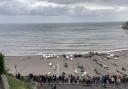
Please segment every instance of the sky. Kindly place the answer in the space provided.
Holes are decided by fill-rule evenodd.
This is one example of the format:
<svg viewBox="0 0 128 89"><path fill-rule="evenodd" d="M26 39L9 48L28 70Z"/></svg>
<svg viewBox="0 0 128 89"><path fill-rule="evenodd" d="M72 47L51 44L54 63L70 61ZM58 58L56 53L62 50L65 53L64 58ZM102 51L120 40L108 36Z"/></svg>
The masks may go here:
<svg viewBox="0 0 128 89"><path fill-rule="evenodd" d="M96 21L94 22L107 21L127 21L128 19L128 0L0 0L0 23L4 23L19 22L41 22L39 23L46 22L91 22Z"/></svg>

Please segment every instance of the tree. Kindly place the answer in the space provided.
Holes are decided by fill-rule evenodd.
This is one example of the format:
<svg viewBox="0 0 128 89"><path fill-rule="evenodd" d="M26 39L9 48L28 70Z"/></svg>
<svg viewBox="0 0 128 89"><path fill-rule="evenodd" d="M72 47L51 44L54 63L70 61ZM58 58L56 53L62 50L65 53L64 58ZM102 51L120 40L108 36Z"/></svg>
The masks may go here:
<svg viewBox="0 0 128 89"><path fill-rule="evenodd" d="M5 72L5 68L4 65L5 67L4 62L4 56L1 52L0 54L0 75L4 73Z"/></svg>

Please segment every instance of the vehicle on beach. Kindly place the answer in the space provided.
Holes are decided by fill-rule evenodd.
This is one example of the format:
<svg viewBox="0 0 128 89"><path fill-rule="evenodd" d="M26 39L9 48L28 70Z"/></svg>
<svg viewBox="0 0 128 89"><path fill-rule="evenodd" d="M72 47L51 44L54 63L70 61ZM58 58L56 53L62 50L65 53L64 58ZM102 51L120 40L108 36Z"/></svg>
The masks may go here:
<svg viewBox="0 0 128 89"><path fill-rule="evenodd" d="M49 63L49 66L52 67L53 65L53 63Z"/></svg>
<svg viewBox="0 0 128 89"><path fill-rule="evenodd" d="M67 68L68 66L68 64L66 63L64 63L64 67Z"/></svg>
<svg viewBox="0 0 128 89"><path fill-rule="evenodd" d="M58 66L54 65L52 66L55 71L57 68L57 67Z"/></svg>

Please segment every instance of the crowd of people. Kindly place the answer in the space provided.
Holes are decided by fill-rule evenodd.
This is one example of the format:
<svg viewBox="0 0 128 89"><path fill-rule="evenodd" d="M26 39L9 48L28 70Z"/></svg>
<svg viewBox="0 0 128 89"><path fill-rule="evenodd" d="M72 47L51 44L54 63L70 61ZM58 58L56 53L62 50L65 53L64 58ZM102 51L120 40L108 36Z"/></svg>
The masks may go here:
<svg viewBox="0 0 128 89"><path fill-rule="evenodd" d="M27 76L29 81L33 81L40 84L49 83L56 83L63 84L61 83L74 84L89 84L87 85L96 84L118 84L123 83L128 81L128 79L126 75L120 76L122 75L108 75L92 76L87 75L83 76L78 76L70 74L68 75L64 73L63 73L60 75L38 75L40 76L34 75L32 73ZM19 72L16 76L16 78L20 79L21 78Z"/></svg>

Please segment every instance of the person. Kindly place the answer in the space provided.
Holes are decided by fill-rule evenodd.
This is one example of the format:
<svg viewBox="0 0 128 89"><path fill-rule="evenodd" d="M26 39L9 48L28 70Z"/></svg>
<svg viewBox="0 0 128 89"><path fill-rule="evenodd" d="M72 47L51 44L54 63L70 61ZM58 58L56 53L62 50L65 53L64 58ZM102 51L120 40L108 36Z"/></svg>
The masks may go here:
<svg viewBox="0 0 128 89"><path fill-rule="evenodd" d="M30 79L33 79L33 73L30 73L29 76Z"/></svg>
<svg viewBox="0 0 128 89"><path fill-rule="evenodd" d="M21 76L19 72L17 75L16 73L16 78L19 79L21 79Z"/></svg>
<svg viewBox="0 0 128 89"><path fill-rule="evenodd" d="M113 76L111 76L112 85L113 83L114 85L114 81L115 81Z"/></svg>
<svg viewBox="0 0 128 89"><path fill-rule="evenodd" d="M121 77L120 74L117 78L117 80L116 85L120 85L121 81Z"/></svg>
<svg viewBox="0 0 128 89"><path fill-rule="evenodd" d="M52 89L56 89L56 85L52 85Z"/></svg>

